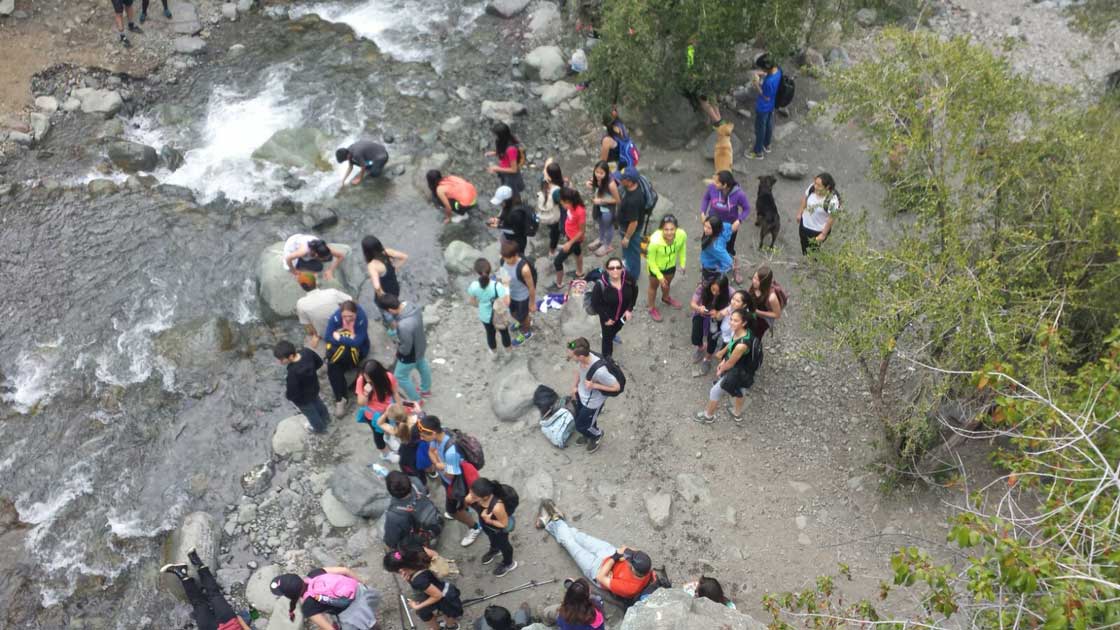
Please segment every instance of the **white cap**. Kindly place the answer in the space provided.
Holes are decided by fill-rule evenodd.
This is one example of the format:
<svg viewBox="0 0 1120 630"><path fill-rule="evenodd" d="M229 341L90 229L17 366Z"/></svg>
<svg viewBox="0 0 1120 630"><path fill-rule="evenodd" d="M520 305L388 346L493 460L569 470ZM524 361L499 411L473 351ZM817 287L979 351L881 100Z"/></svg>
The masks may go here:
<svg viewBox="0 0 1120 630"><path fill-rule="evenodd" d="M495 206L499 205L508 200L512 199L513 193L511 187L503 185L497 189L490 203Z"/></svg>

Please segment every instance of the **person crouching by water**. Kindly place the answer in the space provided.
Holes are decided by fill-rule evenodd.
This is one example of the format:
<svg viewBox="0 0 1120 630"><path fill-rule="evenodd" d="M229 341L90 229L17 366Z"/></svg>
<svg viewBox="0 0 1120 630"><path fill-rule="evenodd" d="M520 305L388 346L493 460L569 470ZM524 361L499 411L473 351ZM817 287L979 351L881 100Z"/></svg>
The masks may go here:
<svg viewBox="0 0 1120 630"><path fill-rule="evenodd" d="M365 140L359 140L348 147L338 148L335 155L338 163L348 162L348 168L343 177L343 186L345 186L350 174L355 166L359 167L359 172L349 183L356 186L360 184L365 176L373 178L380 176L389 158L386 148L381 144Z"/></svg>
<svg viewBox="0 0 1120 630"><path fill-rule="evenodd" d="M477 209L477 189L472 183L459 176L451 175L445 176L438 170L429 170L426 174L427 185L432 195L433 202L444 209L444 224L460 222L467 219L470 212Z"/></svg>
<svg viewBox="0 0 1120 630"><path fill-rule="evenodd" d="M323 273L324 279L328 281L333 280L333 273L345 257L345 252L339 248L330 246L323 240L316 236L304 234L298 234L288 237L283 247L282 262L286 270L299 282L300 272Z"/></svg>

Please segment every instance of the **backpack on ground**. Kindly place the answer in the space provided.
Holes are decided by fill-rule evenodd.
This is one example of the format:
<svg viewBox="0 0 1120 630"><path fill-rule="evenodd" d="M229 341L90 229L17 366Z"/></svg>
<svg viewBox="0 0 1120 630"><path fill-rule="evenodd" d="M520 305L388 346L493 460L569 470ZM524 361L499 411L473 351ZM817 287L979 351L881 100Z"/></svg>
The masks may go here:
<svg viewBox="0 0 1120 630"><path fill-rule="evenodd" d="M573 414L565 405L554 409L547 415L542 415L540 425L542 432L550 443L557 448L565 448L575 428Z"/></svg>
<svg viewBox="0 0 1120 630"><path fill-rule="evenodd" d="M451 443L456 447L458 452L463 459L472 465L475 469L479 470L483 469L485 462L484 452L480 441L475 437L457 429L450 429L448 432L451 437Z"/></svg>
<svg viewBox="0 0 1120 630"><path fill-rule="evenodd" d="M787 107L793 102L795 91L795 82L793 78L783 71L782 72L778 88L775 99L776 106L782 108Z"/></svg>
<svg viewBox="0 0 1120 630"><path fill-rule="evenodd" d="M542 418L552 413L555 409L560 399L558 392L550 387L542 384L537 386L532 398L533 404L538 410Z"/></svg>
<svg viewBox="0 0 1120 630"><path fill-rule="evenodd" d="M640 156L638 149L630 136L627 135L623 138L614 138L618 146L619 156L619 161L622 168L631 167L638 167Z"/></svg>
<svg viewBox="0 0 1120 630"><path fill-rule="evenodd" d="M772 280L771 287L772 291L777 295L781 308L785 309L788 303L788 294L784 288L775 280Z"/></svg>
<svg viewBox="0 0 1120 630"><path fill-rule="evenodd" d="M624 392L626 384L626 378L621 369L611 357L601 357L588 368L587 375L588 380L591 380L594 375L600 368L604 368L615 378L619 385L619 390L616 392L599 391L605 396L612 397L616 397L620 395Z"/></svg>
<svg viewBox="0 0 1120 630"><path fill-rule="evenodd" d="M523 269L523 264L527 264L531 272L531 276L535 287L539 287L538 272L535 263L532 259L522 256L515 269L515 272L517 279L523 281L523 277L522 273Z"/></svg>
<svg viewBox="0 0 1120 630"><path fill-rule="evenodd" d="M507 484L501 484L505 498L503 501L507 514L511 516L515 513L520 501L519 496L515 488Z"/></svg>

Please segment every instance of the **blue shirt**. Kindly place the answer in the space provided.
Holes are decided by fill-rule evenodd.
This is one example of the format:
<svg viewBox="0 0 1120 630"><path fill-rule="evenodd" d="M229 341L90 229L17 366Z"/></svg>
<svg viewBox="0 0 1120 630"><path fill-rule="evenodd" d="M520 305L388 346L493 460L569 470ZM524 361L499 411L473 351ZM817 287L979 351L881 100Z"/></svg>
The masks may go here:
<svg viewBox="0 0 1120 630"><path fill-rule="evenodd" d="M731 236L732 232L732 224L724 222L722 226L722 230L721 234L715 237L709 246L701 251L700 256L701 265L702 269L715 269L725 273L733 267L733 261L731 256L727 250L727 243Z"/></svg>
<svg viewBox="0 0 1120 630"><path fill-rule="evenodd" d="M508 291L504 285L492 278L486 288L482 288L477 280L473 282L468 289L468 294L478 300L478 310L480 321L484 323L491 323L493 315L493 305L495 301L507 295Z"/></svg>
<svg viewBox="0 0 1120 630"><path fill-rule="evenodd" d="M437 448L439 454L441 459L445 465L445 470L440 472L440 477L445 485L450 485L451 479L446 475L462 475L462 469L461 465L462 459L456 447L451 442L451 437L445 434Z"/></svg>
<svg viewBox="0 0 1120 630"><path fill-rule="evenodd" d="M782 72L779 68L778 71L763 78L761 85L761 93L757 98L755 111L758 113L766 113L771 112L775 109L776 98L782 76Z"/></svg>

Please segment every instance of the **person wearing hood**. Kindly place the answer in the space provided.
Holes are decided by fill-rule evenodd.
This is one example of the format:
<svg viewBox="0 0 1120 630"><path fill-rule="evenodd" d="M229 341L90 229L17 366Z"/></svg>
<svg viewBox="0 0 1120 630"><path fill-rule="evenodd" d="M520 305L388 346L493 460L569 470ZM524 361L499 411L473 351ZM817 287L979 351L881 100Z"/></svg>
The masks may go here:
<svg viewBox="0 0 1120 630"><path fill-rule="evenodd" d="M326 354L328 378L335 400L335 416L341 416L346 414L346 396L353 388L347 384L346 374L349 369L357 370L369 352L368 321L364 310L353 301L344 301L328 321L324 335L326 343Z"/></svg>
<svg viewBox="0 0 1120 630"><path fill-rule="evenodd" d="M422 397L427 398L431 396L432 378L429 364L425 356L426 340L421 308L414 303L400 301L398 296L386 293L376 297L375 302L378 308L393 315L398 321L398 338L397 361L394 374L402 389L411 400L418 400ZM420 373L420 392L416 390L412 377L413 369Z"/></svg>
<svg viewBox="0 0 1120 630"><path fill-rule="evenodd" d="M735 180L731 172L726 170L718 172L715 179L708 187L701 203L701 223L709 216L717 216L723 224L731 225L731 234L726 245L727 252L731 257L735 285L742 285L742 278L736 257L735 246L737 235L742 222L750 215L750 205L746 194Z"/></svg>

